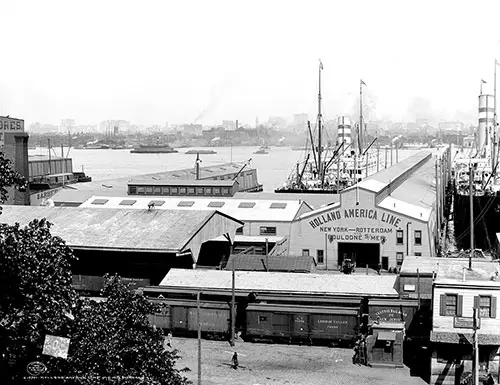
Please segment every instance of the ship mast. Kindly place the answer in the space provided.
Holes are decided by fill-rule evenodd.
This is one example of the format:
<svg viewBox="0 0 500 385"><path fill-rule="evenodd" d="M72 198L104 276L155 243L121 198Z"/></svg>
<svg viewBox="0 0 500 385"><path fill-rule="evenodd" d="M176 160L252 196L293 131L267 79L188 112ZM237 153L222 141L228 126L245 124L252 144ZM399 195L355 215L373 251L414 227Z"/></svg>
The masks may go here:
<svg viewBox="0 0 500 385"><path fill-rule="evenodd" d="M323 167L321 155L322 151L322 124L321 101L321 72L323 68L323 66L321 61L320 59L319 66L319 82L318 105L318 118L317 116L318 124L318 175L321 180L322 178Z"/></svg>
<svg viewBox="0 0 500 385"><path fill-rule="evenodd" d="M360 116L358 132L358 147L359 155L361 155L363 151L362 152L363 142L362 138L363 124L363 106L362 87L363 85L367 85L362 81L364 80L360 80Z"/></svg>
<svg viewBox="0 0 500 385"><path fill-rule="evenodd" d="M497 106L496 85L496 81L497 67L498 63L496 58L495 57L494 79L494 108L493 131L493 144L492 165L493 183L495 183L496 177L496 166L498 154L497 153L496 142L497 140L496 134L497 130Z"/></svg>

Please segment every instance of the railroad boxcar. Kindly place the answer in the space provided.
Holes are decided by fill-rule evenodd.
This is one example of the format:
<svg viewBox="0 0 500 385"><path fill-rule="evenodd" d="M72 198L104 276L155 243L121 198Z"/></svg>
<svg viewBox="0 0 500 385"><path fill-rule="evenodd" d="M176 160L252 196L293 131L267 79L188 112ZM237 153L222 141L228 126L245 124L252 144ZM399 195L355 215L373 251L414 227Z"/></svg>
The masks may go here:
<svg viewBox="0 0 500 385"><path fill-rule="evenodd" d="M197 301L191 300L182 300L167 299L163 300L154 300L153 302L159 305L159 312L150 316L150 320L153 325L182 334L189 334L196 333L198 329L198 316ZM230 328L230 306L226 303L204 301L200 303L200 320L202 333L206 335L211 334L223 336L227 334Z"/></svg>
<svg viewBox="0 0 500 385"><path fill-rule="evenodd" d="M334 343L346 342L351 343L359 330L360 312L358 308L342 307L298 306L267 304L260 303L247 306L247 324L245 337L250 340L261 339L284 340L290 341L295 340L320 341Z"/></svg>
<svg viewBox="0 0 500 385"><path fill-rule="evenodd" d="M81 292L96 293L100 292L104 286L104 279L102 276L82 275L72 275L72 285L74 289ZM126 284L130 290L134 290L143 287L150 286L150 280L143 278L133 278L121 277L122 283Z"/></svg>

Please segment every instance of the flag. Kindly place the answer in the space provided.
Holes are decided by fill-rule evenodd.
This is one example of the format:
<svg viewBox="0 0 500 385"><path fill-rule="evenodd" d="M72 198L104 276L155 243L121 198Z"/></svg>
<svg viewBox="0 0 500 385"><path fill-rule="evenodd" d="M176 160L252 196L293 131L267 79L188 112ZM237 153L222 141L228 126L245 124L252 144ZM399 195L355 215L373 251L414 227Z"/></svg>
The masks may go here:
<svg viewBox="0 0 500 385"><path fill-rule="evenodd" d="M320 59L320 63L319 66L320 70L323 70L323 65Z"/></svg>
<svg viewBox="0 0 500 385"><path fill-rule="evenodd" d="M362 80L360 80L361 85L365 85L366 87L366 83Z"/></svg>
<svg viewBox="0 0 500 385"><path fill-rule="evenodd" d="M484 84L488 83L482 79L481 78L481 82Z"/></svg>

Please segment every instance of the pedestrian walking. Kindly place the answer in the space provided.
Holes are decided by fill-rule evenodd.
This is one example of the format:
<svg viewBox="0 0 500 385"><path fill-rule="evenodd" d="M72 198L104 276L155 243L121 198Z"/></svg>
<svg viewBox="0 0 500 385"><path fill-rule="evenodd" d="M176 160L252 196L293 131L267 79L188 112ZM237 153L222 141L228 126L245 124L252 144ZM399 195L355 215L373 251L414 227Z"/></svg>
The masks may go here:
<svg viewBox="0 0 500 385"><path fill-rule="evenodd" d="M233 366L232 364L233 369L237 369L239 365L238 356L237 352L234 352L234 355L232 356L232 360Z"/></svg>
<svg viewBox="0 0 500 385"><path fill-rule="evenodd" d="M484 383L486 385L494 385L495 383L495 382L491 374L492 373L489 373Z"/></svg>
<svg viewBox="0 0 500 385"><path fill-rule="evenodd" d="M167 336L167 346L172 347L172 346L171 343L172 345L173 336L171 331L170 330Z"/></svg>

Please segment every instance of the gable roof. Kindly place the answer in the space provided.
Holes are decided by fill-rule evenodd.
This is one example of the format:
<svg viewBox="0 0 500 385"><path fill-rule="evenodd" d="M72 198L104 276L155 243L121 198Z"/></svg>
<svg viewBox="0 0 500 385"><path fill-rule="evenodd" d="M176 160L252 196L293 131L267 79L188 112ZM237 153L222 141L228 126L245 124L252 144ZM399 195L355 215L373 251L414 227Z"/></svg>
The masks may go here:
<svg viewBox="0 0 500 385"><path fill-rule="evenodd" d="M68 207L16 206L3 206L0 223L27 225L33 219L45 218L52 223L51 233L62 238L71 248L134 251L163 252L173 253L182 251L201 227L214 216L222 216L238 225L243 225L240 221L229 217L214 210L197 211L175 210L139 210Z"/></svg>

